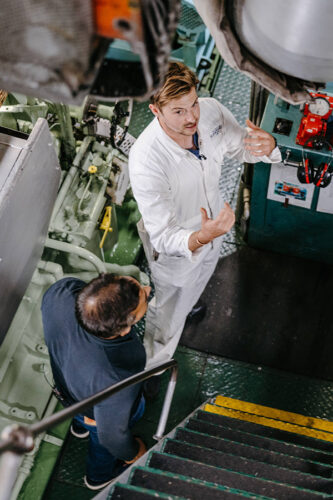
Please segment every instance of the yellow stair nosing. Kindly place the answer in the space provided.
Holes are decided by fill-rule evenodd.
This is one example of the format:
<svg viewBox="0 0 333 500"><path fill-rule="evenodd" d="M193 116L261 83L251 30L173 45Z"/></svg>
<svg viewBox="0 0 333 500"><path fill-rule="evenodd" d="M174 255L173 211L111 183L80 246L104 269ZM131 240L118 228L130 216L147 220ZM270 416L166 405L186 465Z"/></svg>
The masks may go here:
<svg viewBox="0 0 333 500"><path fill-rule="evenodd" d="M330 442L333 442L333 434L308 427L300 426L296 424L273 419L263 416L255 415L257 414L244 413L240 411L210 404L206 404L203 409L204 411L229 417L262 425L268 427L274 428L291 432Z"/></svg>
<svg viewBox="0 0 333 500"><path fill-rule="evenodd" d="M226 397L220 395L216 397L215 404L221 406L236 410L242 411L248 413L270 418L305 427L314 428L316 429L333 433L333 422L328 421L317 418L294 413L248 402Z"/></svg>

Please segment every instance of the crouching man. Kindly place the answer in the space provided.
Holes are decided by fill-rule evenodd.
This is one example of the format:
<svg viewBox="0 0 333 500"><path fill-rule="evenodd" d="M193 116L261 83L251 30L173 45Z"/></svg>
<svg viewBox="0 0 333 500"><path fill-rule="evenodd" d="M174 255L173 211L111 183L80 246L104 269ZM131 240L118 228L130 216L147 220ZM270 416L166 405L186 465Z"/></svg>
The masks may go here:
<svg viewBox="0 0 333 500"><path fill-rule="evenodd" d="M102 274L88 284L76 278L65 278L52 285L44 295L42 303L42 312L45 340L49 351L55 386L65 406L82 400L118 382L143 370L146 362L145 349L131 327L142 318L146 311L150 287L141 286L134 278L109 274ZM87 487L95 490L103 488L128 465L138 459L147 449L139 437L133 437L130 428L142 416L145 405L140 383L123 390L99 403L74 418L71 428L71 433L78 437L89 437L89 446L84 480Z"/></svg>

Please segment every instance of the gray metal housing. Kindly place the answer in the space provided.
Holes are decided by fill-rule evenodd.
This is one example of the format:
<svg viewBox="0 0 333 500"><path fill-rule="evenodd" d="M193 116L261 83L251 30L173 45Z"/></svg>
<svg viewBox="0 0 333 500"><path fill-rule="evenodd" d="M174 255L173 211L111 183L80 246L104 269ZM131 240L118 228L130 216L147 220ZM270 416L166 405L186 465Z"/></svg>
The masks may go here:
<svg viewBox="0 0 333 500"><path fill-rule="evenodd" d="M0 133L0 284L0 343L2 343L14 315L28 285L43 249L51 213L57 193L60 177L60 167L46 120L39 118L36 123L30 136L26 139L17 136L16 132Z"/></svg>

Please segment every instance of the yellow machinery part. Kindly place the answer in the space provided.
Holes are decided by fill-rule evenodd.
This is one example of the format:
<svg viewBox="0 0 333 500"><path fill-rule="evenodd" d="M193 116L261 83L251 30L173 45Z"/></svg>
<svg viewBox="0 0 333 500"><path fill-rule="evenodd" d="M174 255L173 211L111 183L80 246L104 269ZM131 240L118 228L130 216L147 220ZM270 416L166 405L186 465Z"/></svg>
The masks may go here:
<svg viewBox="0 0 333 500"><path fill-rule="evenodd" d="M111 206L107 206L106 208L105 206L105 211L100 227L101 230L105 230L99 246L102 249L107 235L110 232L112 232L111 221L111 214L112 208Z"/></svg>

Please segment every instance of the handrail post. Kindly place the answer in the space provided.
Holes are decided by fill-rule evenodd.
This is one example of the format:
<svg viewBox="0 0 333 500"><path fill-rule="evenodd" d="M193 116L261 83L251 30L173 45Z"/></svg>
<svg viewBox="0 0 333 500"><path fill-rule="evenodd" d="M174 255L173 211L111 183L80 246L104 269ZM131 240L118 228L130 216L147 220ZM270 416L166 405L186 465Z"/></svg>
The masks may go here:
<svg viewBox="0 0 333 500"><path fill-rule="evenodd" d="M174 391L176 386L178 371L178 367L176 364L172 369L167 389L165 396L163 405L161 413L157 430L153 438L158 441L163 437L168 418L173 397Z"/></svg>
<svg viewBox="0 0 333 500"><path fill-rule="evenodd" d="M9 500L11 496L12 490L15 483L20 465L22 460L22 455L15 452L9 451L4 452L0 458L0 500Z"/></svg>
<svg viewBox="0 0 333 500"><path fill-rule="evenodd" d="M9 500L17 477L18 470L22 461L23 454L32 450L34 446L33 436L27 427L15 425L13 426L8 426L3 429L1 436L4 441L11 440L13 444L13 450L8 450L3 453L0 458L0 500Z"/></svg>

